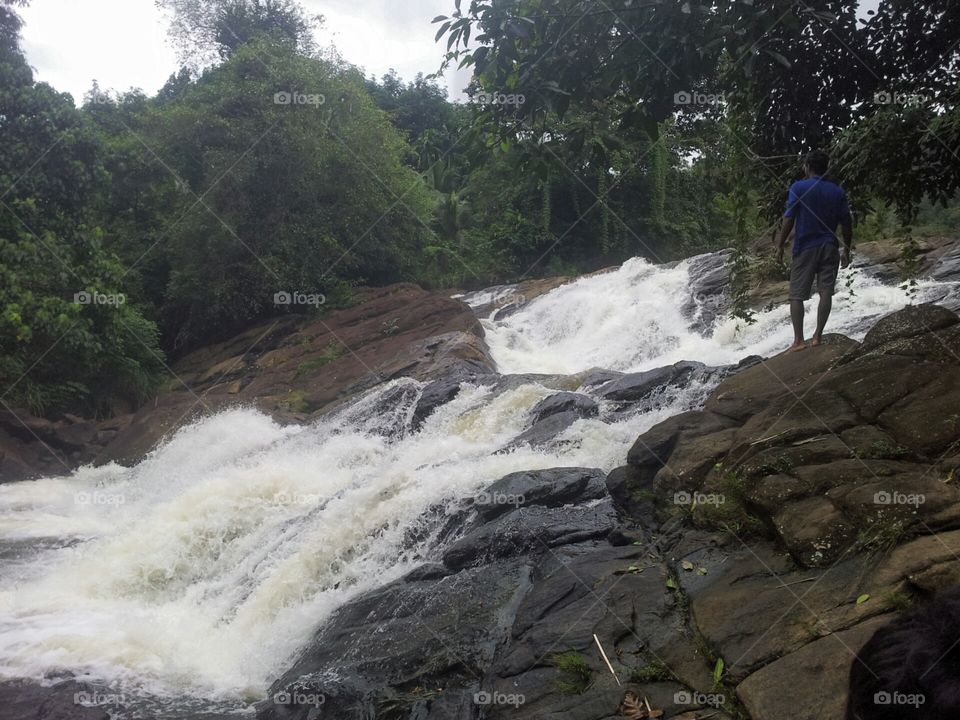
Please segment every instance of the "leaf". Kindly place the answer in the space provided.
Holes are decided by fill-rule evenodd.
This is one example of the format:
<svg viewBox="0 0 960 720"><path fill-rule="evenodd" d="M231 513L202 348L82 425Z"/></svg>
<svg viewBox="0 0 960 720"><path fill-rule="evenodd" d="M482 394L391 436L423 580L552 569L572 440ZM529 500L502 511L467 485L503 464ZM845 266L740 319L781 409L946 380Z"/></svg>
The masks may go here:
<svg viewBox="0 0 960 720"><path fill-rule="evenodd" d="M677 589L677 586L673 578L668 578L666 582L666 587L672 589Z"/></svg>
<svg viewBox="0 0 960 720"><path fill-rule="evenodd" d="M864 603L871 598L869 594L863 594L859 596L858 596L856 600L856 604L859 605Z"/></svg>
<svg viewBox="0 0 960 720"><path fill-rule="evenodd" d="M442 24L437 32L435 36L435 42L437 42L449 28L452 22L447 21Z"/></svg>
<svg viewBox="0 0 960 720"><path fill-rule="evenodd" d="M646 717L646 710L637 694L629 690L625 695L617 709L618 714L624 717L636 720Z"/></svg>
<svg viewBox="0 0 960 720"><path fill-rule="evenodd" d="M707 575L708 571L706 567L697 567L697 572L699 575L703 576Z"/></svg>
<svg viewBox="0 0 960 720"><path fill-rule="evenodd" d="M448 17L444 15L438 15L430 22L432 23L436 23L448 19Z"/></svg>
<svg viewBox="0 0 960 720"><path fill-rule="evenodd" d="M652 709L646 697L641 698L638 694L632 691L627 691L617 709L617 713L622 717L628 718L630 720L642 720L648 718L658 718L663 716L663 709Z"/></svg>
<svg viewBox="0 0 960 720"><path fill-rule="evenodd" d="M715 685L719 685L724 673L724 661L722 658L718 658L715 664L713 672L713 680Z"/></svg>
<svg viewBox="0 0 960 720"><path fill-rule="evenodd" d="M681 565L682 569L686 571L691 571L694 569L694 565L691 561L687 560L682 560Z"/></svg>

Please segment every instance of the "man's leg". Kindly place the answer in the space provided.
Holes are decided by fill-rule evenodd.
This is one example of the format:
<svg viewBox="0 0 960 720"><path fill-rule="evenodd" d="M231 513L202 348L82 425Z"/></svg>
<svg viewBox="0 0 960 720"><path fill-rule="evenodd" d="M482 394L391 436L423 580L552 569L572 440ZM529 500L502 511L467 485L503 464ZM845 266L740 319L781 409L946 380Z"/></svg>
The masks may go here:
<svg viewBox="0 0 960 720"><path fill-rule="evenodd" d="M789 294L791 318L794 332L794 342L786 352L793 352L805 349L803 326L804 320L804 301L809 298L816 270L816 257L815 250L806 250L792 257Z"/></svg>
<svg viewBox="0 0 960 720"><path fill-rule="evenodd" d="M810 345L815 346L820 345L822 334L832 309L832 297L835 289L839 268L840 259L838 248L832 244L822 247L820 254L817 275L817 284L819 299L816 330L812 337Z"/></svg>
<svg viewBox="0 0 960 720"><path fill-rule="evenodd" d="M817 315L817 325L810 344L815 347L821 343L821 337L826 324L832 309L832 297L833 291L832 288L828 290L820 291Z"/></svg>
<svg viewBox="0 0 960 720"><path fill-rule="evenodd" d="M804 339L803 327L804 317L804 304L802 300L791 299L790 304L791 317L794 331L794 342L788 349L788 353L807 348Z"/></svg>

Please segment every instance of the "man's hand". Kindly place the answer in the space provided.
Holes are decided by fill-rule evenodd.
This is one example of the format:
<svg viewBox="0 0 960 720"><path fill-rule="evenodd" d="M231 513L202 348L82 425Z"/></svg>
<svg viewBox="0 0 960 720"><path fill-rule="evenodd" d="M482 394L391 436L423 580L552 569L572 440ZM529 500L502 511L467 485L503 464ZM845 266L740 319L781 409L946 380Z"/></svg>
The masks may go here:
<svg viewBox="0 0 960 720"><path fill-rule="evenodd" d="M840 255L840 264L841 268L847 268L850 264L850 250L847 248L842 248Z"/></svg>
<svg viewBox="0 0 960 720"><path fill-rule="evenodd" d="M783 264L784 254L784 244L778 244L777 251L776 255L777 263L781 265Z"/></svg>

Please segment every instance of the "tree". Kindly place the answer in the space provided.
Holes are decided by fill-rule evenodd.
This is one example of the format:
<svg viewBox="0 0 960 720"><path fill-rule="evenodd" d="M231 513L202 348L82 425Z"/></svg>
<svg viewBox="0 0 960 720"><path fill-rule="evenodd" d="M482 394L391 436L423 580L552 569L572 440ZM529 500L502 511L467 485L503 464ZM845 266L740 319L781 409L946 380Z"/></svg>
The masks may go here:
<svg viewBox="0 0 960 720"><path fill-rule="evenodd" d="M19 48L16 35L19 22L6 2L1 7L4 42L0 48L0 228L0 381L3 404L29 407L33 412L54 414L63 411L108 413L119 407L129 408L144 399L159 380L163 361L157 345L157 328L137 310L137 299L124 285L124 268L104 246L101 230L93 224L90 209L105 177L96 138L68 95L58 93L44 83L37 83Z"/></svg>
<svg viewBox="0 0 960 720"><path fill-rule="evenodd" d="M418 260L430 228L434 198L417 174L401 162L409 149L365 91L363 75L349 65L304 55L287 42L265 36L239 46L228 59L179 90L176 97L148 103L142 110L123 101L107 109L90 107L114 151L107 163L119 186L104 205L112 243L130 257L142 257L143 283L156 304L167 350L176 354L243 328L248 322L281 312L311 308L274 304L275 294L294 291L342 301L351 283L380 283L416 277Z"/></svg>
<svg viewBox="0 0 960 720"><path fill-rule="evenodd" d="M275 41L291 43L302 54L310 54L316 49L312 33L324 21L321 15L310 16L296 0L156 0L157 6L171 14L170 36L180 55L181 62L196 69L227 58L242 45L257 38L268 37Z"/></svg>

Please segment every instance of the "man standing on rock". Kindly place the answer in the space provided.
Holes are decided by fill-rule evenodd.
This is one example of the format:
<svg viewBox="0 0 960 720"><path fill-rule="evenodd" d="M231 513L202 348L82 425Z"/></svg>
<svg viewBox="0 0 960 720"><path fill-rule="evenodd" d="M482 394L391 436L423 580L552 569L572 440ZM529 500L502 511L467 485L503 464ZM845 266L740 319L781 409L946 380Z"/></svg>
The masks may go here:
<svg viewBox="0 0 960 720"><path fill-rule="evenodd" d="M804 164L806 178L792 184L790 188L777 255L778 261L782 263L784 248L793 230L796 236L793 244L789 296L795 339L788 353L806 348L803 329L804 302L810 298L813 282L816 277L819 300L816 329L809 344L815 346L820 344L823 331L832 308L832 300L839 268L849 266L852 238L852 225L848 202L844 189L824 179L830 160L824 151L814 150L806 156ZM836 231L838 224L843 228L843 250L839 246Z"/></svg>

